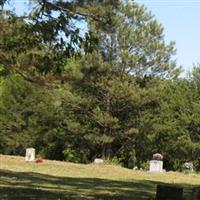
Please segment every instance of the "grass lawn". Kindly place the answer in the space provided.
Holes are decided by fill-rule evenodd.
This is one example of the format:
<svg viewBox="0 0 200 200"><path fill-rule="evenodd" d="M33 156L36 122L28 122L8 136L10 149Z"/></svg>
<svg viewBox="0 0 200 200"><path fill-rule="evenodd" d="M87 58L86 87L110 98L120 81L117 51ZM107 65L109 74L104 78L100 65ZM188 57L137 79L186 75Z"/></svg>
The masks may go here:
<svg viewBox="0 0 200 200"><path fill-rule="evenodd" d="M105 165L97 165L91 164L87 165L45 160L45 162L40 164L32 163L26 163L23 157L6 156L0 155L0 199L13 200L65 200L94 200L92 199L101 200L151 200L155 197L156 187L157 183L168 183L184 186L184 199L190 199L192 186L200 185L200 175L194 174L185 174L172 172L160 173L138 172L120 167L121 166Z"/></svg>

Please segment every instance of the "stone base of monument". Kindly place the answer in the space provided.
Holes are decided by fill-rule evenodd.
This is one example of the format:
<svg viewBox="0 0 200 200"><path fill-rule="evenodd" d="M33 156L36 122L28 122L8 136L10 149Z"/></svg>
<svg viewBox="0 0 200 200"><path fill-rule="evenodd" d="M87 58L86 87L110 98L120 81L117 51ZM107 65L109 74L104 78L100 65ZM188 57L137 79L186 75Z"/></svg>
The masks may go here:
<svg viewBox="0 0 200 200"><path fill-rule="evenodd" d="M157 189L156 196L155 200L183 200L183 188L177 186L167 185L157 185Z"/></svg>

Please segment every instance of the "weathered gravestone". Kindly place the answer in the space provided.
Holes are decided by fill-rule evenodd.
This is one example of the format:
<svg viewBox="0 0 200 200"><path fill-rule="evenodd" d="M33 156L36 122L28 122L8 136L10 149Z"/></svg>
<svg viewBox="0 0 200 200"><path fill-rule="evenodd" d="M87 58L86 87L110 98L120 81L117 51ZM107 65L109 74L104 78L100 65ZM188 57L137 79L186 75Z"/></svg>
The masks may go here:
<svg viewBox="0 0 200 200"><path fill-rule="evenodd" d="M183 188L177 186L165 185L157 185L157 189L156 196L155 200L183 200Z"/></svg>
<svg viewBox="0 0 200 200"><path fill-rule="evenodd" d="M150 165L149 170L151 172L163 172L163 160L162 162L163 157L162 155L157 153L158 154L154 154L153 157L154 158L150 161Z"/></svg>
<svg viewBox="0 0 200 200"><path fill-rule="evenodd" d="M194 167L192 162L186 162L182 165L182 169L189 172L193 172L194 171Z"/></svg>
<svg viewBox="0 0 200 200"><path fill-rule="evenodd" d="M28 161L35 161L35 149L33 148L27 148L26 151L25 160Z"/></svg>
<svg viewBox="0 0 200 200"><path fill-rule="evenodd" d="M103 160L99 158L95 158L97 159L94 159L94 164L103 164Z"/></svg>

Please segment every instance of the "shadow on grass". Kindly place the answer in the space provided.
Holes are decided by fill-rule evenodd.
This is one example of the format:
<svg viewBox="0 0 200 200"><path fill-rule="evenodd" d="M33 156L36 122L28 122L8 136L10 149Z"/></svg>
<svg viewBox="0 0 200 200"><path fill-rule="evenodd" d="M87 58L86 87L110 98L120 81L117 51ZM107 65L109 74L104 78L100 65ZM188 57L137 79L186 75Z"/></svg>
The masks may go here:
<svg viewBox="0 0 200 200"><path fill-rule="evenodd" d="M159 182L154 182L145 180L125 181L117 181L104 179L90 178L59 177L47 175L36 173L29 173L13 172L5 170L0 170L0 199L4 198L7 200L47 200L78 200L82 199L87 200L128 200L152 200L155 195L156 185Z"/></svg>

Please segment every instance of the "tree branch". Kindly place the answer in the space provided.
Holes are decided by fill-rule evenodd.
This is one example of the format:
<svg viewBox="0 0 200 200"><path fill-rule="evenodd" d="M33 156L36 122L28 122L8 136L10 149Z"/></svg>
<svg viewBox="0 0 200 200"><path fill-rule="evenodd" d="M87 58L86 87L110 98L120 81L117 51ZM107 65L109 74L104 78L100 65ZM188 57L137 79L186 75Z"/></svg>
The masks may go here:
<svg viewBox="0 0 200 200"><path fill-rule="evenodd" d="M96 21L101 21L100 18L92 14L84 13L72 10L72 9L64 7L64 5L57 5L54 3L52 3L46 0L42 0L43 4L49 8L54 10L58 10L66 12L72 15L76 15L81 16L84 18L90 18Z"/></svg>

